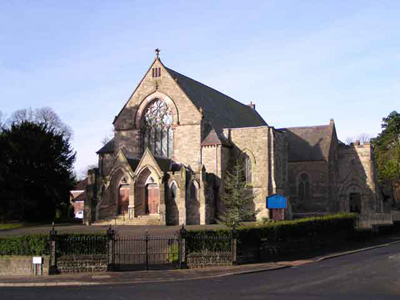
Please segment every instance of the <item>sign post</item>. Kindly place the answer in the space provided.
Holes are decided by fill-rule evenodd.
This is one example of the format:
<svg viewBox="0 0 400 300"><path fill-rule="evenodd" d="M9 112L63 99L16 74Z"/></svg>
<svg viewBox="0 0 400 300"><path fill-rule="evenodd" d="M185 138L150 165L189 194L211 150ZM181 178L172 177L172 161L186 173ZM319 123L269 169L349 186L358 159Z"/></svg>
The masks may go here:
<svg viewBox="0 0 400 300"><path fill-rule="evenodd" d="M33 271L34 275L43 275L43 258L41 256L37 256L32 258L33 267ZM39 272L40 269L40 274L38 274Z"/></svg>
<svg viewBox="0 0 400 300"><path fill-rule="evenodd" d="M274 220L278 221L279 220L284 220L284 210L287 209L287 198L283 196L278 194L274 194L267 197L266 198L266 208L268 208L271 212L271 213L270 217Z"/></svg>

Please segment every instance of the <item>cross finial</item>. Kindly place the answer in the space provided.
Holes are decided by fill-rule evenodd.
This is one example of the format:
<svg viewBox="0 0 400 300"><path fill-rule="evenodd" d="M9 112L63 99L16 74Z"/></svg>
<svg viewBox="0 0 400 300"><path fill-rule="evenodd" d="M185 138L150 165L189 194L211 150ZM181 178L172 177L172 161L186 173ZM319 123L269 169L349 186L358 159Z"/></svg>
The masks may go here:
<svg viewBox="0 0 400 300"><path fill-rule="evenodd" d="M158 48L156 48L155 51L156 54L156 58L159 58L159 54L161 50Z"/></svg>

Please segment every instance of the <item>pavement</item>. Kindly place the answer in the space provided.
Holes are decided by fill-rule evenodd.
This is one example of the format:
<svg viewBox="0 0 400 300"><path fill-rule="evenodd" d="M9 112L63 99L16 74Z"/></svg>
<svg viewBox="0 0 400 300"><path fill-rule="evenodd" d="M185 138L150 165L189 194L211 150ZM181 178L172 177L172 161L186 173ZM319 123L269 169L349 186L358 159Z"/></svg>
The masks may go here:
<svg viewBox="0 0 400 300"><path fill-rule="evenodd" d="M306 264L319 262L325 260L388 246L400 243L400 240L395 241L353 250L334 253L303 260L283 261L230 266L212 267L201 269L169 270L159 270L141 271L119 272L88 273L72 274L63 274L47 276L0 276L0 287L36 287L59 286L89 286L104 285L127 284L165 282L170 282L188 280L194 280L216 278L220 277L278 270L279 269L297 267Z"/></svg>

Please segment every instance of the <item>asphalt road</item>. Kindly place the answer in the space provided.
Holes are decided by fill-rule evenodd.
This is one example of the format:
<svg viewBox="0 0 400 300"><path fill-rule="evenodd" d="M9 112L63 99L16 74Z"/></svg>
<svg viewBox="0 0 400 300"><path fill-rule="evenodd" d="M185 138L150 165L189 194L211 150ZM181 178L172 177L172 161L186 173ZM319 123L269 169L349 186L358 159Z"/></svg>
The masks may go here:
<svg viewBox="0 0 400 300"><path fill-rule="evenodd" d="M0 289L0 299L7 299L146 299L285 299L400 299L400 244L394 245L314 263L302 265L298 267L250 274L229 276L204 280L194 280L160 283L147 283L124 285L61 288L57 287L37 288L6 288Z"/></svg>

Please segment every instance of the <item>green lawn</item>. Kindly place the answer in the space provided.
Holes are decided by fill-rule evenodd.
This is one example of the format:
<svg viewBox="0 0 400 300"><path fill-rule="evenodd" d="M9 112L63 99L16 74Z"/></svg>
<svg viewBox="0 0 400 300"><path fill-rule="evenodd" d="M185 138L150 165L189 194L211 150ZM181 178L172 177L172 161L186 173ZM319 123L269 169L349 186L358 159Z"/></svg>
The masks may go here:
<svg viewBox="0 0 400 300"><path fill-rule="evenodd" d="M19 228L23 226L21 223L3 223L5 224L0 223L0 231L3 230L7 230L12 229Z"/></svg>

